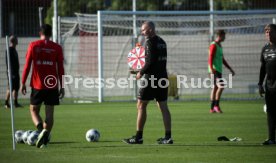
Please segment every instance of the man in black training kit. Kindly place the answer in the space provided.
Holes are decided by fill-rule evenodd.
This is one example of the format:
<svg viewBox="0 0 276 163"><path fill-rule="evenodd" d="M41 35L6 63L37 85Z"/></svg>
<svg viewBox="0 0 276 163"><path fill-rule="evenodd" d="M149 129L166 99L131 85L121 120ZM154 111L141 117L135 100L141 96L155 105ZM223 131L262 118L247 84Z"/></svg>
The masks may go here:
<svg viewBox="0 0 276 163"><path fill-rule="evenodd" d="M145 66L136 74L136 79L140 79L143 75L144 79L142 83L143 87L144 88L140 88L138 97L137 106L138 111L137 120L137 128L136 135L130 138L124 139L123 142L130 144L143 144L143 131L147 116L147 111L146 113L147 106L150 100L156 99L157 105L160 109L162 113L165 130L165 138L159 138L157 141L158 144L173 144L173 141L171 137L171 115L167 104L168 90L168 78L166 69L167 57L167 50L165 41L160 37L156 35L155 31L155 27L154 23L150 21L147 21L142 24L141 31L142 35L146 36L145 55L146 55L145 62Z"/></svg>
<svg viewBox="0 0 276 163"><path fill-rule="evenodd" d="M259 93L262 98L264 93L265 93L265 100L267 108L268 135L269 137L265 142L264 140L263 145L271 145L275 144L275 140L276 120L276 25L274 24L267 24L265 28L265 34L266 38L268 41L263 48L261 54L261 64L259 80ZM265 90L264 90L263 86L263 82L265 78L266 75Z"/></svg>
<svg viewBox="0 0 276 163"><path fill-rule="evenodd" d="M9 39L9 44L10 62L11 73L12 83L12 93L14 100L14 106L17 107L21 107L23 106L18 103L18 93L20 85L20 81L19 70L20 68L18 54L16 48L16 47L18 43L17 37L13 35L11 35ZM6 108L10 108L9 97L10 99L10 92L8 87L6 94L5 107ZM7 75L8 77L8 63L7 56L6 54L6 59ZM7 52L6 53L7 55Z"/></svg>

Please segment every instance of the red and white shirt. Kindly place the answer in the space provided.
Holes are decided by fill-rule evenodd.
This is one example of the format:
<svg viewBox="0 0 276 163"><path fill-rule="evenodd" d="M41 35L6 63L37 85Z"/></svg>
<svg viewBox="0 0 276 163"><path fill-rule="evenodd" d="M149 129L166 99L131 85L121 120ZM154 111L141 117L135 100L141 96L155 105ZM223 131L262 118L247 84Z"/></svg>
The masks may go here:
<svg viewBox="0 0 276 163"><path fill-rule="evenodd" d="M63 56L62 47L56 43L53 42L49 40L39 40L37 41L31 42L28 48L26 55L26 62L23 71L22 80L22 84L25 84L32 64L32 74L30 84L31 87L39 90L46 89L58 89L58 82L59 80L61 86L63 82L62 79L62 75L64 75ZM51 86L47 85L47 81L49 83L50 81ZM52 79L46 79L50 77Z"/></svg>

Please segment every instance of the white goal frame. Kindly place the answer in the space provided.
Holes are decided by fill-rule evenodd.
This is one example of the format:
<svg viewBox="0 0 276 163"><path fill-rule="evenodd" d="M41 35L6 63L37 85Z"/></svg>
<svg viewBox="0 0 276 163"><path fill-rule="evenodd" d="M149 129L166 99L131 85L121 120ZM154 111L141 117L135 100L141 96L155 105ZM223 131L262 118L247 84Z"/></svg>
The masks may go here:
<svg viewBox="0 0 276 163"><path fill-rule="evenodd" d="M213 34L214 27L213 26L213 15L243 15L248 14L246 15L259 14L275 14L276 18L276 10L255 10L237 11L231 10L229 11L99 11L97 12L98 24L98 74L99 80L103 79L103 39L103 29L102 22L103 16L110 15L127 15L131 16L142 15L207 15L205 16L210 15L210 34ZM100 103L104 101L103 83L99 82L98 97L98 102ZM136 31L135 26L136 26L134 21L133 30L134 31ZM271 21L271 23L275 23L275 18Z"/></svg>

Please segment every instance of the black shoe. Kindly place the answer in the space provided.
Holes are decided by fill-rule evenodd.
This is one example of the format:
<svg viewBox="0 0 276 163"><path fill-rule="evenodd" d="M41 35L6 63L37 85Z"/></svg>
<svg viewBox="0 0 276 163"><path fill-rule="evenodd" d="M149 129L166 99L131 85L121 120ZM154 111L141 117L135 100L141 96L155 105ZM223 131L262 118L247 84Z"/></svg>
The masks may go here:
<svg viewBox="0 0 276 163"><path fill-rule="evenodd" d="M46 146L50 141L50 135L49 132L44 140L44 145Z"/></svg>
<svg viewBox="0 0 276 163"><path fill-rule="evenodd" d="M266 140L261 144L264 145L275 145L276 144L275 140Z"/></svg>
<svg viewBox="0 0 276 163"><path fill-rule="evenodd" d="M48 141L47 142L48 138L48 134L49 135L47 130L45 129L44 128L40 134L39 133L38 139L36 143L37 148L42 148L47 145Z"/></svg>
<svg viewBox="0 0 276 163"><path fill-rule="evenodd" d="M142 138L138 139L137 140L136 136L132 136L131 138L123 139L122 141L128 144L143 144L143 139Z"/></svg>
<svg viewBox="0 0 276 163"><path fill-rule="evenodd" d="M165 138L159 138L158 140L157 138L157 143L160 144L173 144L173 142L172 138L167 139Z"/></svg>
<svg viewBox="0 0 276 163"><path fill-rule="evenodd" d="M225 136L221 136L216 139L219 141L230 141L229 138L228 138Z"/></svg>
<svg viewBox="0 0 276 163"><path fill-rule="evenodd" d="M16 108L23 107L21 104L17 103L15 103L15 106Z"/></svg>

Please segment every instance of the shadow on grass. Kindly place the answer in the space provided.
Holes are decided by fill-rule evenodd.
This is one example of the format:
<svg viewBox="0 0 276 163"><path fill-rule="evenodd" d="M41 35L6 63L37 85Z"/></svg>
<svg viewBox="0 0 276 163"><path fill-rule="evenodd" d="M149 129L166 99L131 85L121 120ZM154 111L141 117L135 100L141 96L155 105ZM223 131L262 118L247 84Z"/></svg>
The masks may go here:
<svg viewBox="0 0 276 163"><path fill-rule="evenodd" d="M58 144L71 144L76 143L78 142L74 142L70 141L72 142L68 141L66 142L50 142L49 144L53 145Z"/></svg>
<svg viewBox="0 0 276 163"><path fill-rule="evenodd" d="M171 146L178 147L176 146L183 147L263 147L263 145L259 144L240 144L236 143L238 144L174 144L169 146Z"/></svg>
<svg viewBox="0 0 276 163"><path fill-rule="evenodd" d="M75 148L126 148L131 147L140 148L151 147L155 148L156 147L164 148L187 147L223 147L235 147L239 148L252 147L266 147L260 144L169 144L165 145L157 144L133 144L135 145L127 144L122 142L122 144L110 145L101 145L101 142L96 142L94 143L98 145L97 146L93 146L93 142L91 145L83 147L72 147ZM108 142L120 142L118 141L105 141ZM275 148L276 146L276 145L274 146Z"/></svg>

